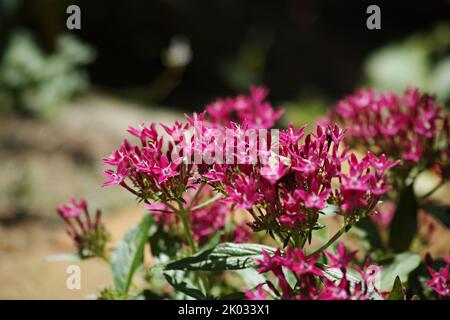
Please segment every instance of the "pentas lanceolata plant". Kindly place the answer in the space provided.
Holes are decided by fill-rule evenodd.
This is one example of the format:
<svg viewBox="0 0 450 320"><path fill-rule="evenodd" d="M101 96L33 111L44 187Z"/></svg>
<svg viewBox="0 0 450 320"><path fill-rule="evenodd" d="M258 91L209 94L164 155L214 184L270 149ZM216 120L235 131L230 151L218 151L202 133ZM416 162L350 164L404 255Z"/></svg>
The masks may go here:
<svg viewBox="0 0 450 320"><path fill-rule="evenodd" d="M163 298L193 297L197 299L226 297L237 288L218 272L245 269L253 270L266 280L255 286L248 284L239 286L247 298L304 299L383 299L387 297L405 297L402 285L399 281L382 293L374 281L380 274L381 267L356 259L356 252L348 252L341 244L335 252L336 241L354 226L372 216L377 205L392 188L389 171L397 169L400 159L372 150L361 156L351 152L346 143L350 128L344 129L333 123L318 125L308 134L305 127L296 128L292 123L287 129L273 129L283 110L274 108L266 100L268 92L265 88L251 87L249 96L219 99L206 107L204 112L185 117L185 121L168 124L153 124L127 128L132 139L126 140L109 156L104 159L106 180L104 186L120 186L143 202L148 213L141 223L129 231L109 258L116 288L101 291L100 298L145 298L149 294ZM131 284L134 273L143 262L145 243L150 243L154 263L146 277L151 289L132 293ZM341 224L336 233L312 251L309 246L316 232L324 228L321 218L326 214L337 215ZM83 212L87 204L74 201L69 206L61 207L60 212ZM168 283L175 289L167 293L163 288ZM76 242L80 252L88 244ZM72 221L62 213L70 227ZM97 231L99 222L90 228ZM264 244L276 244L277 249ZM250 280L244 274L242 281Z"/></svg>
<svg viewBox="0 0 450 320"><path fill-rule="evenodd" d="M205 193L211 195L213 191L203 176L208 172L218 156L217 151L220 143L224 144L227 133L232 135L231 128L239 130L239 126L229 120L234 115L243 122L246 128L262 128L273 125L281 115L281 111L275 111L269 103L264 100L267 94L266 89L252 88L250 97L240 96L217 101L207 108L206 112L192 117L186 116L186 123L177 122L171 127L161 124L162 128L170 139L165 145L163 136L158 133L155 123L148 126L143 125L138 129L131 126L127 132L140 139L140 145L133 145L127 140L109 157L103 160L105 164L115 168L104 170L108 179L103 185L120 185L146 203L149 210L157 213L156 221L172 225L179 221L192 254L198 250L196 241L205 236L224 227L224 220L231 211L228 205L221 201L205 209L198 201L203 198ZM242 226L238 229L241 237L243 230ZM231 142L231 148L236 148L236 143ZM222 123L227 123L228 128L223 127ZM242 118L246 113L248 118Z"/></svg>
<svg viewBox="0 0 450 320"><path fill-rule="evenodd" d="M387 222L392 222L390 233L389 247L397 251L406 250L415 236L416 231L414 227L417 220L417 213L420 208L437 189L447 182L450 175L450 141L449 118L448 113L437 103L435 98L427 93L421 93L417 88L409 88L401 95L390 92L383 93L370 89L363 89L356 91L354 95L345 98L337 103L331 111L328 118L328 122L337 122L348 128L347 142L353 147L365 152L370 151L378 156L386 154L390 160L400 160L399 164L390 170L389 183L394 186L393 191L388 194L391 204L378 209L386 218L376 218L372 220L384 230ZM439 176L440 181L425 194L416 195L413 186L418 176L426 170L430 170ZM408 224L413 227L405 227L405 221L410 217ZM395 240L399 238L404 239L403 243Z"/></svg>
<svg viewBox="0 0 450 320"><path fill-rule="evenodd" d="M434 97L426 93L421 93L415 88L408 88L402 96L391 92L381 93L371 89L360 89L355 94L338 102L330 113L330 121L341 123L351 131L348 137L349 144L355 147L363 147L377 154L385 153L394 159L402 159L402 164L392 171L399 179L394 181L401 186L410 175L416 175L425 169L431 168L448 176L450 151L449 144L450 137L449 124L449 119L442 106L438 105Z"/></svg>
<svg viewBox="0 0 450 320"><path fill-rule="evenodd" d="M64 220L67 225L66 231L70 238L73 240L79 256L82 258L99 257L107 259L107 255L106 246L110 238L110 235L101 222L101 210L96 211L95 217L91 217L88 208L86 200L82 199L78 201L73 197L70 202L66 204L62 204L58 207L57 211L60 217Z"/></svg>
<svg viewBox="0 0 450 320"><path fill-rule="evenodd" d="M438 270L433 269L430 262L427 268L431 278L426 282L426 286L432 289L435 295L436 295L440 298L446 299L450 299L450 276L449 272L450 264L450 258L444 258L443 261L446 264Z"/></svg>

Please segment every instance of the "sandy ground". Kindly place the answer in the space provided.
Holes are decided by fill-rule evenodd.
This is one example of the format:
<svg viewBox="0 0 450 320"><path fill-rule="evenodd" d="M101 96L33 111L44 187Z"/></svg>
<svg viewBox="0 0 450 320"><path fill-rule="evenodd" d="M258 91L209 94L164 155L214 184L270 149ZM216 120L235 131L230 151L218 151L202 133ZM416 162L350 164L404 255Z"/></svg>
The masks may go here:
<svg viewBox="0 0 450 320"><path fill-rule="evenodd" d="M66 235L62 226L51 228L40 223L30 222L17 227L8 228L0 227L0 299L84 299L89 298L99 289L113 285L111 273L108 265L102 259L93 259L72 262L64 261L49 261L48 257L65 253L71 253L72 248L70 239ZM142 218L143 209L138 208L117 214L113 214L106 217L105 222L113 237L113 243L118 241L131 226ZM66 271L69 265L79 265L81 272L81 289L69 290L66 285L68 275Z"/></svg>

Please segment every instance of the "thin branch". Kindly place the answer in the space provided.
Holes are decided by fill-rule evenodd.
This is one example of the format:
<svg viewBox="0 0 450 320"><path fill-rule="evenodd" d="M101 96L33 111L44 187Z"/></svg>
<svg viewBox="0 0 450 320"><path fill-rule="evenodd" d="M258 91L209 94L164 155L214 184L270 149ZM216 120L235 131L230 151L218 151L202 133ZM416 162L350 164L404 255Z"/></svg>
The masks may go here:
<svg viewBox="0 0 450 320"><path fill-rule="evenodd" d="M310 257L315 255L325 250L326 249L336 241L346 232L347 228L348 227L344 225L341 229L339 229L337 233L331 238L329 239L327 243L326 243L322 246L313 252L307 255L309 256L306 257Z"/></svg>
<svg viewBox="0 0 450 320"><path fill-rule="evenodd" d="M447 182L444 179L439 182L441 183L439 183L424 195L419 198L422 200L428 198L430 196Z"/></svg>

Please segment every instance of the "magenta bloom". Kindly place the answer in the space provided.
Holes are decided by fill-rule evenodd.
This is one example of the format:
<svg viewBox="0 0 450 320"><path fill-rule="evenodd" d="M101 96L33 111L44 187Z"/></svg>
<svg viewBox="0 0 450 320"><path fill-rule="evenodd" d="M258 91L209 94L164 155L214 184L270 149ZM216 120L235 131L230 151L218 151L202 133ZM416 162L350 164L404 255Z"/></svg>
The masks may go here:
<svg viewBox="0 0 450 320"><path fill-rule="evenodd" d="M354 259L357 252L353 251L348 253L344 245L343 244L339 244L336 255L333 254L328 251L324 253L331 262L330 267L335 267L340 269L344 269L348 267L352 260Z"/></svg>
<svg viewBox="0 0 450 320"><path fill-rule="evenodd" d="M299 189L300 190L296 190L296 193L302 201L304 201L306 207L316 209L321 209L325 207L326 200L327 200L331 192L331 190L330 189L326 189L322 191L319 193L317 193L313 191L312 193L308 193L303 190Z"/></svg>
<svg viewBox="0 0 450 320"><path fill-rule="evenodd" d="M157 176L157 180L159 184L162 183L172 177L179 175L179 171L178 173L177 170L178 165L174 163L169 163L169 161L167 157L163 155L160 160L153 169L153 171Z"/></svg>
<svg viewBox="0 0 450 320"><path fill-rule="evenodd" d="M315 256L308 258L301 249L294 249L292 250L288 248L285 254L286 261L285 266L291 270L299 276L310 275L323 276L323 271L315 265L319 257Z"/></svg>
<svg viewBox="0 0 450 320"><path fill-rule="evenodd" d="M283 113L283 109L276 110L265 100L268 94L268 90L260 87L251 87L249 96L240 95L235 98L230 97L223 99L219 99L205 107L211 122L227 127L232 120L233 122L236 117L238 123L248 126L250 128L269 128L273 127L276 121L280 118Z"/></svg>
<svg viewBox="0 0 450 320"><path fill-rule="evenodd" d="M317 262L320 256L307 257L300 248L293 249L289 247L283 253L279 250L272 254L265 251L262 252L263 259L256 260L259 264L258 272L265 274L270 272L275 276L277 283L268 280L263 284L259 285L254 291L246 291L246 295L250 299L263 300L273 296L276 299L309 300L368 300L373 299L373 293L378 293L380 299L384 297L375 286L375 277L381 269L377 266L366 263L362 268L355 264L354 259L356 252L351 252L347 253L344 246L340 245L336 255L326 252L324 253L333 263L327 266L320 266ZM339 268L343 276L338 280L331 280L324 271L332 268ZM347 278L347 269L351 267L360 273L361 281L357 282L351 281ZM268 287L268 292L262 287ZM291 281L287 281L288 277L289 274Z"/></svg>
<svg viewBox="0 0 450 320"><path fill-rule="evenodd" d="M248 242L251 237L252 233L252 231L250 227L246 224L240 224L242 225L237 225L234 230L233 238L233 242L236 243L244 243Z"/></svg>
<svg viewBox="0 0 450 320"><path fill-rule="evenodd" d="M265 179L272 184L274 184L279 180L286 174L287 174L289 170L290 169L283 164L284 163L279 162L275 164L270 164L268 163L263 166L260 171L261 176Z"/></svg>
<svg viewBox="0 0 450 320"><path fill-rule="evenodd" d="M60 216L66 218L70 219L73 218L78 218L86 209L87 211L87 204L85 200L81 198L77 203L77 200L73 196L70 201L70 203L66 204L62 204L58 206L57 211Z"/></svg>
<svg viewBox="0 0 450 320"><path fill-rule="evenodd" d="M231 201L237 204L237 208L251 209L254 204L258 201L259 195L256 190L257 183L253 177L249 176L242 175L238 177L234 182L234 186L225 186L225 189L229 196Z"/></svg>
<svg viewBox="0 0 450 320"><path fill-rule="evenodd" d="M433 270L431 267L427 267L430 274L431 278L426 284L427 286L431 288L440 296L444 298L450 298L450 285L449 268L450 264L446 263L448 264L444 267L443 267L438 271Z"/></svg>
<svg viewBox="0 0 450 320"><path fill-rule="evenodd" d="M110 238L109 234L103 226L101 222L101 211L97 210L94 217L91 217L88 208L86 200L80 199L78 202L73 196L68 204L62 204L58 206L57 211L58 215L63 219L67 226L66 231L69 236L73 241L77 249L79 257L83 259L93 257L106 257L106 245Z"/></svg>
<svg viewBox="0 0 450 320"><path fill-rule="evenodd" d="M403 159L401 174L405 179L414 166L419 165L424 168L432 168L435 164L442 165L449 162L450 134L447 128L449 119L443 108L437 104L434 97L426 93L420 93L416 88L408 88L402 96L394 93L384 93L363 89L356 91L354 95L345 98L336 104L328 117L330 122L338 121L350 130L348 142L357 147L363 147L382 157L379 162L380 169L388 168L396 162L387 163L387 156L382 155L386 153L391 159Z"/></svg>

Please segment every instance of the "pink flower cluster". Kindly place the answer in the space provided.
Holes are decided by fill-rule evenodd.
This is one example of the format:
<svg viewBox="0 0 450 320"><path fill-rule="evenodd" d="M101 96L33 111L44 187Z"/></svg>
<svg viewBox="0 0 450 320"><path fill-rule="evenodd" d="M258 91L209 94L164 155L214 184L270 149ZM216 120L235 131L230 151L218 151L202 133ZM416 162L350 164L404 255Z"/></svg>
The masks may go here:
<svg viewBox="0 0 450 320"><path fill-rule="evenodd" d="M207 107L205 112L186 117L187 123L176 122L172 127L161 125L170 139L166 144L153 123L148 127L143 125L138 129L131 127L127 131L141 140L139 145L133 145L127 140L109 157L104 159L105 164L114 168L105 170L105 174L109 179L103 185L119 184L146 203L160 202L166 206L177 204L178 209L186 203L184 199L186 193L203 185L210 185L215 192L221 192L232 206L249 210L254 219L253 230L265 230L278 235L285 240L292 231L305 240L317 226L318 214L328 205L334 205L350 224L369 215L381 196L391 188L386 183L386 171L398 163L389 162L384 154L379 157L369 153L361 159L347 152L347 148L341 145L346 133L335 125L317 126L315 132L305 135L305 128L296 129L292 124L288 129L277 131L275 135L266 132L282 114L265 101L267 90L260 88L252 88L249 97L241 96L219 100ZM220 228L223 215L215 207L214 214L206 214L206 210L194 213L190 219L196 219L194 225L205 226L195 232L198 238L210 233L210 225ZM203 161L190 161L200 155Z"/></svg>
<svg viewBox="0 0 450 320"><path fill-rule="evenodd" d="M225 127L231 122L235 122L251 128L259 129L260 128L272 128L283 113L282 109L274 110L270 103L265 100L268 94L268 90L261 87L250 87L250 96L240 95L235 98L229 97L223 99L219 99L212 103L206 106L206 112L212 122Z"/></svg>
<svg viewBox="0 0 450 320"><path fill-rule="evenodd" d="M305 128L295 129L292 124L288 129L279 131L279 154L271 154L266 163L261 162L251 165L245 164L239 165L215 164L205 176L210 184L225 194L227 200L237 207L247 209L254 217L253 230L268 230L284 237L282 233L291 231L308 236L316 226L319 214L327 205L334 205L339 213L345 216L349 223L355 222L359 219L369 215L381 197L390 188L386 183L387 171L399 162L388 162L384 154L379 158L371 153L359 160L355 154L349 154L346 148L341 148L341 143L344 138L344 132L336 126L317 126L316 131L305 136L304 132ZM343 169L344 165L349 166L348 170Z"/></svg>
<svg viewBox="0 0 450 320"><path fill-rule="evenodd" d="M450 264L450 258L443 258L445 266L436 271L430 266L428 266L428 271L431 277L431 279L427 281L426 285L434 291L439 296L446 299L450 299L450 276L449 272Z"/></svg>
<svg viewBox="0 0 450 320"><path fill-rule="evenodd" d="M288 247L283 254L278 250L273 256L263 251L263 259L258 261L260 265L258 269L260 273L272 273L277 281L277 285L268 279L265 284L259 286L254 290L250 290L246 292L248 298L254 300L265 300L271 297L277 299L306 300L370 300L375 292L381 299L384 295L378 292L374 284L376 276L381 269L377 266L366 264L364 269L356 265L351 265L356 253L357 252L347 252L342 243L338 248L336 255L325 251L326 256L332 263L326 267L319 267L318 260L318 256L307 257L300 248L293 249ZM350 265L359 272L361 280L359 282L351 281L347 276L347 272ZM342 274L341 280L334 280L326 273L326 269L338 269ZM288 281L288 273L293 277Z"/></svg>
<svg viewBox="0 0 450 320"><path fill-rule="evenodd" d="M98 256L103 257L106 243L109 239L109 235L106 231L101 223L101 210L96 210L95 218L91 218L88 208L86 200L80 199L78 202L73 196L69 203L58 206L57 211L58 215L64 220L67 225L66 232L73 240L78 250L78 252L81 258L85 258L93 256Z"/></svg>
<svg viewBox="0 0 450 320"><path fill-rule="evenodd" d="M358 146L363 146L376 154L386 153L392 158L406 160L401 168L406 168L405 175L415 165L420 164L426 167L447 165L450 154L450 145L449 120L442 107L437 105L434 97L426 93L422 94L416 88L408 88L401 96L394 93L382 93L369 89L360 89L354 94L338 102L330 113L329 120L339 122L350 129L349 141Z"/></svg>

